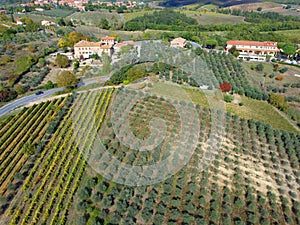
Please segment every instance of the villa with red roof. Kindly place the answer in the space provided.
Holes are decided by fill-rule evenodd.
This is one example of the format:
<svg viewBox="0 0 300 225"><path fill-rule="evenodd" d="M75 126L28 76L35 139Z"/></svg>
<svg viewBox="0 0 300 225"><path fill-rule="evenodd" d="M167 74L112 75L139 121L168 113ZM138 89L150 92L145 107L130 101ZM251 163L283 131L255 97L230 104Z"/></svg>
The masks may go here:
<svg viewBox="0 0 300 225"><path fill-rule="evenodd" d="M231 41L227 41L227 43L225 51L228 52L234 45L236 48L238 52L239 50L239 54L238 58L240 59L252 61L265 61L267 55L272 56L273 56L280 51L277 46L277 42L261 42L253 41L233 40L229 40Z"/></svg>
<svg viewBox="0 0 300 225"><path fill-rule="evenodd" d="M93 55L98 54L96 55L101 56L103 52L104 53L109 54L107 55L112 56L113 52L113 45L100 42L92 42L84 40L82 40L80 41L74 45L74 54L75 58L85 59L89 58Z"/></svg>

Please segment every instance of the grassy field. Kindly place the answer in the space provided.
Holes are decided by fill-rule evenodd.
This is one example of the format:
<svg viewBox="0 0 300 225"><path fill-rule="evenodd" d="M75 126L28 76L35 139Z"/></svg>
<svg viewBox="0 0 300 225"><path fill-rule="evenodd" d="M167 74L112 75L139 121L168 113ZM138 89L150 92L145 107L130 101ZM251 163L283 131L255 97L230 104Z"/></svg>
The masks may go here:
<svg viewBox="0 0 300 225"><path fill-rule="evenodd" d="M142 16L146 14L153 14L154 10L146 10L142 11L139 11L135 12L125 13L123 15L126 22L135 18L138 17Z"/></svg>
<svg viewBox="0 0 300 225"><path fill-rule="evenodd" d="M254 10L253 11L257 10L257 8L262 7L263 11L265 9L270 9L279 7L282 8L281 4L270 2L255 2L257 3L252 3L240 4L228 7L226 8L233 9L238 9L248 11Z"/></svg>
<svg viewBox="0 0 300 225"><path fill-rule="evenodd" d="M300 7L299 6L294 8L287 9L283 8L283 5L278 3L272 2L255 2L257 3L252 3L240 4L228 7L226 8L234 9L238 9L244 11L258 11L256 10L260 7L262 8L262 12L276 12L285 15L289 15L296 16L300 17L300 12L296 10L298 9L299 11Z"/></svg>
<svg viewBox="0 0 300 225"><path fill-rule="evenodd" d="M30 18L35 22L40 22L42 20L48 20L53 22L57 22L57 18L52 16L41 15L33 13L27 13L26 15L22 15L14 14L14 18L18 18L21 17L26 16Z"/></svg>
<svg viewBox="0 0 300 225"><path fill-rule="evenodd" d="M121 14L115 13L117 12L110 12L106 10L101 10L103 11L95 11L81 12L77 12L67 17L67 18L75 20L84 22L87 25L95 26L99 25L101 19L103 19L103 18L108 20L111 26L115 24L115 25L123 23Z"/></svg>
<svg viewBox="0 0 300 225"><path fill-rule="evenodd" d="M54 17L60 17L64 18L72 14L73 12L74 14L74 10L58 9L55 9L51 10L46 10L41 12L37 11L34 11L31 13L35 14L47 16Z"/></svg>
<svg viewBox="0 0 300 225"><path fill-rule="evenodd" d="M245 97L246 96L237 96L243 104L243 106L239 106L238 104L230 103L226 103L226 110L243 118L248 119L252 119L271 124L273 128L278 129L282 129L294 132L298 131L292 126L288 120L284 117L273 107L265 101L260 101ZM205 106L209 106L206 96L210 94L194 88L185 87L181 87L177 85L170 82L156 82L150 92L159 95L168 96L168 97L179 100L190 100L196 104L199 104ZM185 91L186 95L181 94Z"/></svg>
<svg viewBox="0 0 300 225"><path fill-rule="evenodd" d="M268 86L270 86L274 88L283 88L288 84L293 84L298 83L300 82L300 78L295 76L295 74L300 74L300 68L295 67L287 65L283 65L279 64L279 69L284 67L288 68L288 71L284 73L281 73L277 71L275 73L273 70L273 64L269 63L263 63L264 69L264 70L260 72L255 70L251 70L251 66L255 67L258 63L254 62L248 63L250 62L243 62L243 66L248 75L247 77L250 83L258 88L261 88L261 84L264 84L265 89L267 90ZM291 88L287 87L287 92L283 94L286 96L299 96L300 92L299 88ZM278 76L283 76L284 79L281 81L274 79ZM270 74L274 74L274 78L270 77ZM264 77L264 73L268 74L266 75L268 76Z"/></svg>

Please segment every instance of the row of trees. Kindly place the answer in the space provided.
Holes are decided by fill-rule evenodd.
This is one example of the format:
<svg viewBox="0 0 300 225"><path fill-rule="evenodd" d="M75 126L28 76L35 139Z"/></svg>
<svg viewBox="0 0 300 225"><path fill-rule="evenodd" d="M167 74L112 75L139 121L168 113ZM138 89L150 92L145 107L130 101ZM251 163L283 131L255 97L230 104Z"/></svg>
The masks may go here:
<svg viewBox="0 0 300 225"><path fill-rule="evenodd" d="M199 144L188 164L174 175L157 184L145 186L129 187L106 179L100 175L87 175L86 181L82 183L77 193L78 199L75 206L78 216L76 221L80 224L108 221L112 224L127 223L135 223L140 220L144 223L158 223L215 224L259 224L282 223L297 224L299 220L297 216L300 208L294 192L298 189L293 185L293 179L300 174L297 171L297 157L295 153L299 147L299 135L286 133L285 131L273 130L271 126L257 121L243 119L229 113L226 114L226 138L231 141L224 143L212 162L204 171L199 171L199 166L207 152L202 143L209 132L210 109L197 105L201 126ZM141 139L148 132L142 124L148 124L149 119L154 115L164 118L167 125L170 125L169 135L174 140L177 134L173 132L178 117L173 115L174 110L167 106L167 102L158 97L148 97L141 93L134 91L127 91L117 103L118 110L122 111L122 107L131 101L132 96L144 96L143 100L138 102L130 113L132 117L131 124L132 132ZM113 125L108 121L105 130L106 138L104 142L110 154L125 163L146 163L138 160L143 154L137 153L121 143L114 133ZM248 162L255 163L252 165L261 165L261 173L267 173L271 181L253 171L253 166ZM101 166L107 167L113 177L117 176L118 169L105 162ZM162 144L158 152L162 155L167 155L170 150L167 145ZM157 153L156 149L147 155L150 163ZM258 183L261 178L267 183L271 182L271 187ZM273 179L278 180L278 186L274 187ZM286 178L280 171L285 167ZM160 111L165 112L169 115L161 115ZM176 104L183 104L181 101Z"/></svg>

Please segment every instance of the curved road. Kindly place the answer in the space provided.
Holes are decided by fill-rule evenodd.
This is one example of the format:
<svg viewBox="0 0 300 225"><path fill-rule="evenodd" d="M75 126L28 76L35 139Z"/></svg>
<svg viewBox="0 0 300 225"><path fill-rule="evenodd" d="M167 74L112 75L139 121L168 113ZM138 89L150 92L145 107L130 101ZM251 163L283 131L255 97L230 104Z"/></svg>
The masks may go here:
<svg viewBox="0 0 300 225"><path fill-rule="evenodd" d="M33 102L43 99L52 95L57 92L65 90L65 88L56 88L49 90L43 92L45 93L38 95L34 94L27 96L21 98L9 103L4 106L0 108L0 117L10 112L15 109ZM103 82L109 80L109 76L102 77L91 79L89 79L79 83L78 86L86 86L90 84L98 82L100 80Z"/></svg>
<svg viewBox="0 0 300 225"><path fill-rule="evenodd" d="M43 92L45 93L38 95L34 94L27 96L21 98L9 103L6 105L0 108L0 116L2 116L13 110L17 108L25 105L31 102L33 102L54 94L54 93L60 91L62 91L66 88L57 88L49 90Z"/></svg>

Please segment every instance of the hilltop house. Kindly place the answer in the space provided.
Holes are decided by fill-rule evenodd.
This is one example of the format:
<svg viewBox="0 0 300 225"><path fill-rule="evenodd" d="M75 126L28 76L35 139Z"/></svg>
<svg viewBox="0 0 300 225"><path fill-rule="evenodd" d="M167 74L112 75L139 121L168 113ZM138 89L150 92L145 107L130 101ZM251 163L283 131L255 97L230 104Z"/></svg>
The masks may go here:
<svg viewBox="0 0 300 225"><path fill-rule="evenodd" d="M171 45L169 46L176 48L185 48L186 44L186 39L179 37L180 38L175 38L175 39L171 41Z"/></svg>
<svg viewBox="0 0 300 225"><path fill-rule="evenodd" d="M252 61L265 61L267 55L271 56L275 56L276 53L280 52L280 51L277 46L277 42L261 42L253 41L233 40L229 40L231 41L227 41L227 43L225 51L228 52L234 46L235 46L237 51L239 51L239 55L238 58L240 59Z"/></svg>
<svg viewBox="0 0 300 225"><path fill-rule="evenodd" d="M75 58L80 58L86 59L91 57L91 56L96 54L100 56L104 53L109 54L107 55L112 56L113 52L113 45L109 44L102 43L101 41L99 42L92 42L84 40L83 40L81 41L80 41L74 45L74 54Z"/></svg>

